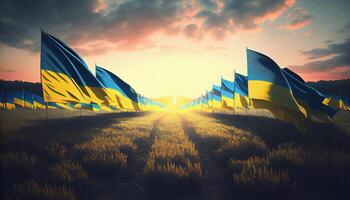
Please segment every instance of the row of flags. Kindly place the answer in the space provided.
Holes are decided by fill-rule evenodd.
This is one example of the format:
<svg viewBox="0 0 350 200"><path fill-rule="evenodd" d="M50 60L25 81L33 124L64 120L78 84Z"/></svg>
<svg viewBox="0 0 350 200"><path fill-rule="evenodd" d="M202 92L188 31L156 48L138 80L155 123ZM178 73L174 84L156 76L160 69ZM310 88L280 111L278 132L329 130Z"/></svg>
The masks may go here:
<svg viewBox="0 0 350 200"><path fill-rule="evenodd" d="M94 111L98 112L102 111L107 112L122 111L126 110L119 107L113 106L101 104L101 105L94 103L86 104L88 103L80 103L68 102L64 103L54 102L45 102L42 96L34 93L30 91L23 90L20 92L8 92L0 93L0 108L10 110L12 110L19 107L23 108L36 109L43 109L41 110L50 109L56 109L77 110L81 110L79 109ZM163 105L151 99L141 96L137 96L137 105L140 111L152 111L166 109Z"/></svg>
<svg viewBox="0 0 350 200"><path fill-rule="evenodd" d="M96 65L96 76L91 72L83 59L68 46L58 39L47 33L41 30L41 54L40 67L42 90L42 96L30 94L24 94L29 92L24 90L23 95L20 93L9 93L3 94L5 101L1 101L1 106L8 109L12 109L17 105L29 108L40 108L50 106L51 108L58 107L71 110L78 109L87 109L95 111L101 110L106 111L140 111L161 110L165 108L163 105L139 94L127 83L111 72L101 67Z"/></svg>
<svg viewBox="0 0 350 200"><path fill-rule="evenodd" d="M261 53L247 49L247 65L248 77L235 72L234 77L234 82L221 78L221 86L213 85L212 89L181 108L184 110L199 110L213 112L211 111L246 109L268 109L277 119L292 123L302 132L306 131L306 121L316 118L325 122L329 122L339 109L350 111L350 102L340 97L326 95L307 85L301 77L287 68L281 68L269 57Z"/></svg>

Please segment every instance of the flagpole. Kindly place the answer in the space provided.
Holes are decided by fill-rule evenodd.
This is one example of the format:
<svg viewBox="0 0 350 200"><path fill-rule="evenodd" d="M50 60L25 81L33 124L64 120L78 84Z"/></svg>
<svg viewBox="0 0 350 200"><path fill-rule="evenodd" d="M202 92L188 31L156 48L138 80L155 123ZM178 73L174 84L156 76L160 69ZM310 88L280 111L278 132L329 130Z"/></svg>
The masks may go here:
<svg viewBox="0 0 350 200"><path fill-rule="evenodd" d="M26 98L24 90L25 90L24 85L23 86L23 108L27 107L26 106L26 102L25 104L26 101Z"/></svg>
<svg viewBox="0 0 350 200"><path fill-rule="evenodd" d="M236 99L235 94L235 82L236 80L235 79L236 75L235 77L236 72L234 68L234 77L233 88L234 86L233 91L233 95L234 109L233 108L234 112L234 115L236 115L236 104L235 97Z"/></svg>
<svg viewBox="0 0 350 200"><path fill-rule="evenodd" d="M46 101L45 104L45 108L46 116L46 120L48 120L48 106Z"/></svg>

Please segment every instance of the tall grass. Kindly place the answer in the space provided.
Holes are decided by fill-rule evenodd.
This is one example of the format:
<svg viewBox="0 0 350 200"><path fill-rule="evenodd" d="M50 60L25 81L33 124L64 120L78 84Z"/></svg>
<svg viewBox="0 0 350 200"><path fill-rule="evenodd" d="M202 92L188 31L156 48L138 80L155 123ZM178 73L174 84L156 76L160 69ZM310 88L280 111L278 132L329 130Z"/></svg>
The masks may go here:
<svg viewBox="0 0 350 200"><path fill-rule="evenodd" d="M185 134L182 128L179 118L175 115L168 115L157 127L157 133L147 157L146 165L144 170L145 180L145 185L147 190L152 193L172 194L188 192L194 189L196 185L196 181L201 175L201 168L198 153L194 145Z"/></svg>
<svg viewBox="0 0 350 200"><path fill-rule="evenodd" d="M29 180L31 181L26 181L22 183L15 184L11 196L7 196L6 199L13 199L20 200L25 199L46 200L73 200L77 199L77 195L76 194L73 190L68 187L62 187L47 185L41 185L36 182L37 181Z"/></svg>

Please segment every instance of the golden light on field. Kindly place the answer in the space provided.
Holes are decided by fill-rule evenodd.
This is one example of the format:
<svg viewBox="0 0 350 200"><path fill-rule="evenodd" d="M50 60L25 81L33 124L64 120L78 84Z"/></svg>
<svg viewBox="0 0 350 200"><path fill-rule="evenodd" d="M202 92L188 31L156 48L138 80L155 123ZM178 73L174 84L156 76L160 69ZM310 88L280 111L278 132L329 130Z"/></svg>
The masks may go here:
<svg viewBox="0 0 350 200"><path fill-rule="evenodd" d="M192 101L192 99L184 97L176 96L167 96L165 97L155 98L154 100L162 104L167 107L166 108L167 110L172 111L180 110L181 106L186 105L184 104L188 103Z"/></svg>

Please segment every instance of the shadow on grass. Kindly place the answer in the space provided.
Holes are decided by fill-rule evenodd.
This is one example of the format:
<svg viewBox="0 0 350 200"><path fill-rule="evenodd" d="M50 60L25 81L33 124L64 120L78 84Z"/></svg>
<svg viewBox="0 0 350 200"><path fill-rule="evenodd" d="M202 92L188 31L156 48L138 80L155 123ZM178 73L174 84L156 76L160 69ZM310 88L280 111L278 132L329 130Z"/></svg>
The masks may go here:
<svg viewBox="0 0 350 200"><path fill-rule="evenodd" d="M233 195L231 188L231 178L229 173L225 168L225 166L218 162L216 156L213 151L219 147L219 142L216 142L213 137L211 140L206 140L202 138L196 137L197 134L195 128L183 117L181 117L181 121L184 132L195 145L199 153L200 162L202 167L203 175L200 180L199 185L196 191L194 191L196 195L192 199L232 199Z"/></svg>
<svg viewBox="0 0 350 200"><path fill-rule="evenodd" d="M8 167L3 162L1 171L2 177L1 181L2 191L0 196L4 196L4 191L11 191L13 184L18 183L23 180L36 180L43 183L58 184L52 180L52 172L49 170L54 166L59 166L66 162L70 159L68 155L69 151L73 149L74 145L88 141L101 132L98 129L111 126L111 124L117 124L123 119L145 116L148 113L127 112L129 113L107 113L89 116L78 116L44 120L33 120L29 125L25 125L18 129L10 135L6 135L6 141L1 141L1 145L2 161L8 162ZM84 185L84 189L75 186L74 189L78 189L80 196L84 199L93 199L97 198L95 190L101 190L100 188L94 187L87 189ZM72 172L63 167L60 172L63 177L70 177L72 173L74 174L76 170ZM21 171L27 172L21 175ZM73 163L78 161L74 158ZM72 168L75 169L75 163ZM78 162L77 166L80 166Z"/></svg>
<svg viewBox="0 0 350 200"><path fill-rule="evenodd" d="M305 133L300 133L293 125L270 118L261 116L241 115L236 115L216 113L202 113L204 115L215 118L221 123L248 131L253 134L261 138L271 147L276 147L280 144L284 143L293 142L295 145L313 148L319 148L331 150L343 150L350 151L350 136L333 124L329 123L309 122L307 124L308 131Z"/></svg>
<svg viewBox="0 0 350 200"><path fill-rule="evenodd" d="M69 146L86 141L96 134L96 129L100 128L107 127L113 123L118 123L120 119L125 118L129 118L142 116L147 113L128 112L130 113L108 113L91 116L85 116L64 118L43 120L37 120L32 123L17 130L15 134L11 135L10 141L15 141L18 145L22 144L21 142L27 143L34 147L37 143L38 146L43 146L43 144L53 142L58 143L62 143L66 146Z"/></svg>

